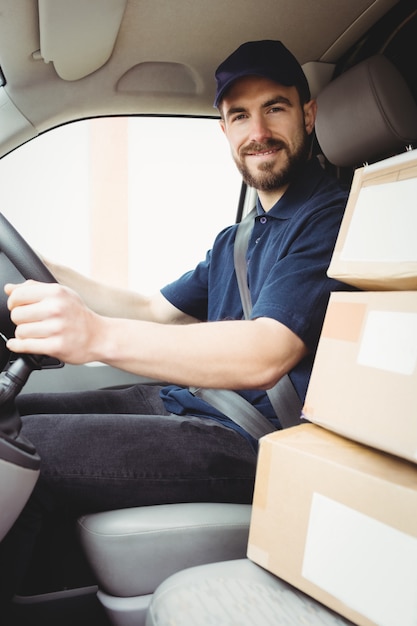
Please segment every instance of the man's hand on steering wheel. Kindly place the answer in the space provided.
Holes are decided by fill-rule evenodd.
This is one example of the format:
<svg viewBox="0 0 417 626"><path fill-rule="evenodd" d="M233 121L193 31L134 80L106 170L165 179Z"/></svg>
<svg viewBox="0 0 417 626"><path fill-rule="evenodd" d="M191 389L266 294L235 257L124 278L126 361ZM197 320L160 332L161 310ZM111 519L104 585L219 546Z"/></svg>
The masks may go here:
<svg viewBox="0 0 417 626"><path fill-rule="evenodd" d="M79 364L94 360L94 356L90 351L91 340L95 335L97 327L97 316L94 312L87 308L76 292L57 283L45 283L32 280L18 284L7 283L4 289L8 296L7 305L10 311L11 320L16 327L14 336L7 341L7 348L11 351L22 354L46 354L72 364Z"/></svg>

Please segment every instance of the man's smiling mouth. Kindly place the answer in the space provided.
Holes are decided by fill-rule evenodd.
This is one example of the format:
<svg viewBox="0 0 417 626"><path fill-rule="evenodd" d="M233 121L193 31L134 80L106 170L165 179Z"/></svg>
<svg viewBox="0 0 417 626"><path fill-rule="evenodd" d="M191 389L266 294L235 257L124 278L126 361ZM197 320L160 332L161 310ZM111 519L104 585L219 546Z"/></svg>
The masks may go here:
<svg viewBox="0 0 417 626"><path fill-rule="evenodd" d="M271 156L276 154L282 150L286 147L284 143L275 141L268 144L253 144L245 149L243 150L242 157L255 157L259 158Z"/></svg>
<svg viewBox="0 0 417 626"><path fill-rule="evenodd" d="M251 152L247 153L247 156L253 156L257 157L268 156L274 154L275 154L282 148L275 148L273 149L261 151Z"/></svg>

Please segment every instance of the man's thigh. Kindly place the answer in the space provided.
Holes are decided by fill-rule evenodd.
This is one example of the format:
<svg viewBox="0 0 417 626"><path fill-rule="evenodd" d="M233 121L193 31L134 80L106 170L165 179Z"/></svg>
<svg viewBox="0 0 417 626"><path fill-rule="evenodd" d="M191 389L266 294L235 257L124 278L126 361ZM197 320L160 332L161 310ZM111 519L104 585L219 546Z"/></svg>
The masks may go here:
<svg viewBox="0 0 417 626"><path fill-rule="evenodd" d="M93 511L153 504L193 501L251 502L256 462L256 454L246 440L239 434L209 419L168 415L119 415L81 414L47 415L43 414L23 417L23 433L35 446L42 460L41 475L37 488L48 493L54 508L65 510L70 516Z"/></svg>
<svg viewBox="0 0 417 626"><path fill-rule="evenodd" d="M20 415L49 414L130 414L161 415L168 414L159 395L162 388L160 385L146 384L137 384L126 387L91 390L78 392L56 393L43 393L23 394L18 396L17 403Z"/></svg>

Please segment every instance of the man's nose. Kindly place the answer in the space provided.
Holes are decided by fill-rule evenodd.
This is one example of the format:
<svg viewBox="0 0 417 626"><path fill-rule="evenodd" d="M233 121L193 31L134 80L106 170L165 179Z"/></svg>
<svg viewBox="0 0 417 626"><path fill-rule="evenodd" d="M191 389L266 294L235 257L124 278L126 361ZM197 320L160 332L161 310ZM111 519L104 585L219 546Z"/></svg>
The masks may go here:
<svg viewBox="0 0 417 626"><path fill-rule="evenodd" d="M251 141L258 142L258 143L263 141L266 139L271 137L271 131L267 121L264 116L253 116L251 119L250 137Z"/></svg>

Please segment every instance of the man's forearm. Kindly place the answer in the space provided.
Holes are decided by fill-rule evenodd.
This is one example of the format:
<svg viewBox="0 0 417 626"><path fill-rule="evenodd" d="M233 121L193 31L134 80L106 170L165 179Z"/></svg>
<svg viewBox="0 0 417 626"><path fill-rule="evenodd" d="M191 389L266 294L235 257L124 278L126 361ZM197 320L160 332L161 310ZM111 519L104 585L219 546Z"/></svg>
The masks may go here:
<svg viewBox="0 0 417 626"><path fill-rule="evenodd" d="M160 294L150 300L151 321L104 316L87 307L75 290L62 285L27 281L21 284L7 284L5 288L12 320L16 325L15 337L7 342L9 349L17 353L47 354L68 363L77 364L100 361L143 376L187 386L193 386L242 389L249 388L268 389L307 354L307 350L302 340L283 324L271 318L259 318L255 320L206 322L200 323L178 310Z"/></svg>
<svg viewBox="0 0 417 626"><path fill-rule="evenodd" d="M269 388L307 354L307 349L301 340L284 326L274 320L263 318L252 321L235 321L213 322L181 326L171 325L163 326L126 320L105 320L95 339L96 351L93 358L120 368L158 380L167 381L181 385L236 389Z"/></svg>
<svg viewBox="0 0 417 626"><path fill-rule="evenodd" d="M88 307L98 314L111 317L121 317L135 319L151 320L150 299L140 294L127 290L109 286L85 276L71 268L48 261L44 261L58 282L76 291Z"/></svg>

